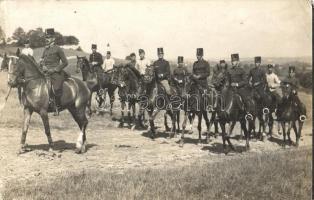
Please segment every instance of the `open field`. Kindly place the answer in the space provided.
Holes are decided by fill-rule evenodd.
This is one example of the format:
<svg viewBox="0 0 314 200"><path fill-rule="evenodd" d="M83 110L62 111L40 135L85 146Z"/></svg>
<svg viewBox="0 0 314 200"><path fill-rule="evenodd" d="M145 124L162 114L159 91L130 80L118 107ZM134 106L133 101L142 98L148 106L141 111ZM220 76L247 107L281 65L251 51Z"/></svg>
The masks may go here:
<svg viewBox="0 0 314 200"><path fill-rule="evenodd" d="M244 151L245 142L237 139L240 133L239 125L235 129L233 142L238 152L226 156L222 151L222 137L215 138L208 144L197 145L196 121L194 125L194 133L186 136L186 145L181 149L177 143L178 138L168 139L163 127L163 118L161 112L155 123L159 126L157 137L154 142L149 138L147 131L124 128L117 128L118 122L113 120L108 114L101 116L94 115L89 121L87 132L88 152L80 156L74 153L75 144L79 129L67 111L61 113L59 117L50 116L50 121L52 136L55 142L55 153L48 152L47 141L40 118L37 114L33 115L27 138L27 143L30 151L17 157L16 153L19 147L23 115L23 111L17 99L16 91L14 88L5 107L0 113L0 193L6 199L154 199L183 199L179 196L185 195L187 199L309 199L311 188L311 164L312 154L311 150L312 140L312 95L300 92L300 98L307 106L309 119L305 123L299 150L292 146L282 150L282 135L274 134L274 138L264 142L252 140L250 152ZM3 104L3 97L7 90L6 82L7 74L0 71L0 108ZM116 97L113 118L120 118L119 101ZM75 58L70 63L69 72L74 72ZM295 140L293 131L291 140ZM78 197L79 192L84 193Z"/></svg>

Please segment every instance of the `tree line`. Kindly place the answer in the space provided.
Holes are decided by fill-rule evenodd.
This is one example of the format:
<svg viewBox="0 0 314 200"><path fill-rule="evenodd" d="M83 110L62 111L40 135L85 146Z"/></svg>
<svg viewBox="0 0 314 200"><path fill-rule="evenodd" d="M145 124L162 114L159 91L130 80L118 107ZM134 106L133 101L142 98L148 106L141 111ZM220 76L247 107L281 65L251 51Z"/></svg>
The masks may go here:
<svg viewBox="0 0 314 200"><path fill-rule="evenodd" d="M9 42L15 40L16 42L11 43L16 46L24 46L26 42L29 42L31 48L35 48L44 47L45 45L45 35L44 30L40 27L37 28L33 30L34 29L27 31L26 33L22 27L18 27L13 33L12 36L6 41ZM78 45L79 41L76 37L71 35L67 36L62 35L61 33L56 31L55 36L56 40L55 41L57 45Z"/></svg>

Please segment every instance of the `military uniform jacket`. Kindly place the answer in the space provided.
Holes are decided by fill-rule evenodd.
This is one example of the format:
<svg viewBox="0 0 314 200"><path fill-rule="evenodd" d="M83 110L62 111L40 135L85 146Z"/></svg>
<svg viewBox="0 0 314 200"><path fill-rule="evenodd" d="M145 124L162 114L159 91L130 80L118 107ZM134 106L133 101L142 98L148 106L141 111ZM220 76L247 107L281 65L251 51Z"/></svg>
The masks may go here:
<svg viewBox="0 0 314 200"><path fill-rule="evenodd" d="M159 78L159 80L165 80L169 78L170 76L170 66L168 61L163 59L160 59L156 60L153 64L153 65L155 68L155 72L158 78L160 74L161 76L162 74L162 78Z"/></svg>
<svg viewBox="0 0 314 200"><path fill-rule="evenodd" d="M242 87L246 85L247 84L247 80L245 71L242 68L238 67L234 67L230 68L227 74L228 78L228 80L229 84L236 83L238 83L238 87Z"/></svg>
<svg viewBox="0 0 314 200"><path fill-rule="evenodd" d="M68 62L63 50L58 46L57 45L53 45L45 48L42 56L43 62L43 66L45 66L49 69L54 69L58 72L59 72L68 65ZM61 64L60 62L61 60Z"/></svg>
<svg viewBox="0 0 314 200"><path fill-rule="evenodd" d="M202 60L194 62L193 67L193 74L198 75L200 75L200 77L196 82L201 85L207 87L208 85L207 81L207 77L209 77L210 73L210 69L209 64L208 62L204 60Z"/></svg>
<svg viewBox="0 0 314 200"><path fill-rule="evenodd" d="M186 73L188 73L186 68L184 67L177 67L176 69L175 67L173 74L173 78L178 79L174 81L176 81L176 83L182 84L180 83L184 83L185 76L188 74Z"/></svg>
<svg viewBox="0 0 314 200"><path fill-rule="evenodd" d="M255 67L251 69L248 76L248 81L249 81L251 77L251 81L253 86L264 85L266 84L266 76L264 70L263 70L259 67Z"/></svg>
<svg viewBox="0 0 314 200"><path fill-rule="evenodd" d="M297 78L288 76L289 77L287 77L280 83L285 84L290 84L294 90L297 90L299 86L299 82Z"/></svg>
<svg viewBox="0 0 314 200"><path fill-rule="evenodd" d="M89 61L90 63L95 62L99 63L95 65L93 66L99 66L101 67L103 63L103 58L101 54L97 52L90 54Z"/></svg>

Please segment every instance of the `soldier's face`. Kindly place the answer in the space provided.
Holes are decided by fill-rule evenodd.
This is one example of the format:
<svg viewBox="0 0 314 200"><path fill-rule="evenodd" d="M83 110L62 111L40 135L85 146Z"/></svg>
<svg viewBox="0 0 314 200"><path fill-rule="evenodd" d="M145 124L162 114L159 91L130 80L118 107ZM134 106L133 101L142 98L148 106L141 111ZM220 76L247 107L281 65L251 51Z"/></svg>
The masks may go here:
<svg viewBox="0 0 314 200"><path fill-rule="evenodd" d="M111 56L111 54L107 53L106 56L106 57L108 60Z"/></svg>
<svg viewBox="0 0 314 200"><path fill-rule="evenodd" d="M184 65L184 63L178 63L178 67L183 67Z"/></svg>
<svg viewBox="0 0 314 200"><path fill-rule="evenodd" d="M255 66L258 67L262 64L260 63L255 63Z"/></svg>
<svg viewBox="0 0 314 200"><path fill-rule="evenodd" d="M292 71L289 73L290 77L294 77L295 76L295 72Z"/></svg>
<svg viewBox="0 0 314 200"><path fill-rule="evenodd" d="M49 37L45 39L46 45L47 46L51 45L54 41L54 38L53 37Z"/></svg>
<svg viewBox="0 0 314 200"><path fill-rule="evenodd" d="M131 56L131 61L136 61L136 56Z"/></svg>
<svg viewBox="0 0 314 200"><path fill-rule="evenodd" d="M197 55L197 60L201 60L203 56Z"/></svg>
<svg viewBox="0 0 314 200"><path fill-rule="evenodd" d="M145 53L141 53L139 54L140 58L140 59L144 59L145 57Z"/></svg>
<svg viewBox="0 0 314 200"><path fill-rule="evenodd" d="M239 62L237 61L232 61L232 66L238 66Z"/></svg>
<svg viewBox="0 0 314 200"><path fill-rule="evenodd" d="M273 69L272 68L268 68L268 72L270 75L273 71Z"/></svg>
<svg viewBox="0 0 314 200"><path fill-rule="evenodd" d="M95 47L94 49L93 47L92 52L95 53L96 51Z"/></svg>
<svg viewBox="0 0 314 200"><path fill-rule="evenodd" d="M226 65L225 63L221 63L220 66L221 69L223 69L227 66Z"/></svg>
<svg viewBox="0 0 314 200"><path fill-rule="evenodd" d="M163 59L164 55L165 54L158 54L158 58L161 59Z"/></svg>

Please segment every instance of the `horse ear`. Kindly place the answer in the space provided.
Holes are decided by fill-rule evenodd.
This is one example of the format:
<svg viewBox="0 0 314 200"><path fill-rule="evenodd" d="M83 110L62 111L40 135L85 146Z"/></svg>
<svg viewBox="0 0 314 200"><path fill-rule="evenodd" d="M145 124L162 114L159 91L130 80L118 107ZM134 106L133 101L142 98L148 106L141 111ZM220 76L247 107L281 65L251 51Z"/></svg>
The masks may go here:
<svg viewBox="0 0 314 200"><path fill-rule="evenodd" d="M16 52L16 56L19 57L20 55L20 49L18 48Z"/></svg>

